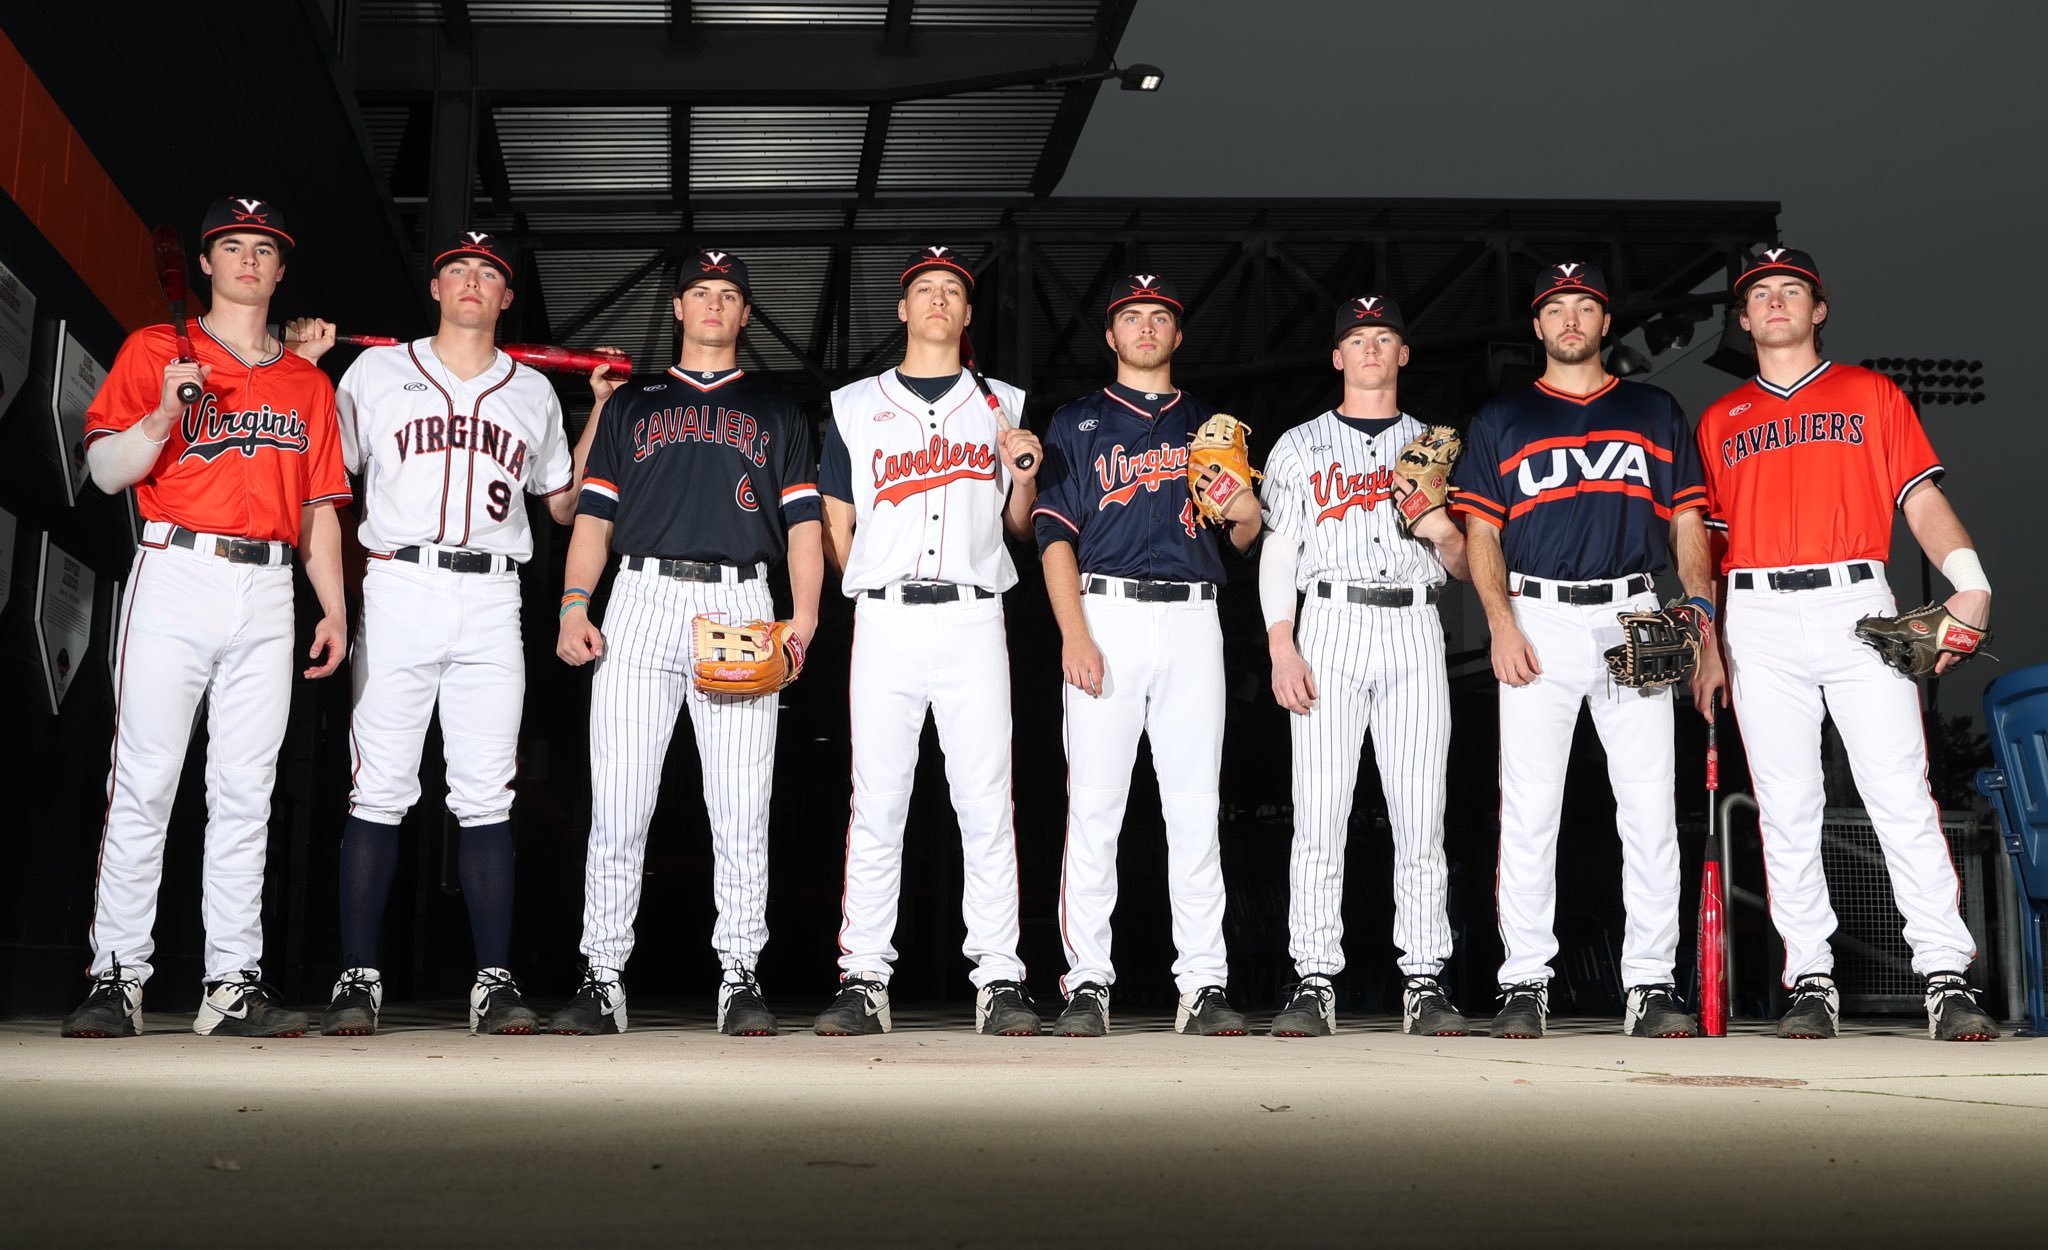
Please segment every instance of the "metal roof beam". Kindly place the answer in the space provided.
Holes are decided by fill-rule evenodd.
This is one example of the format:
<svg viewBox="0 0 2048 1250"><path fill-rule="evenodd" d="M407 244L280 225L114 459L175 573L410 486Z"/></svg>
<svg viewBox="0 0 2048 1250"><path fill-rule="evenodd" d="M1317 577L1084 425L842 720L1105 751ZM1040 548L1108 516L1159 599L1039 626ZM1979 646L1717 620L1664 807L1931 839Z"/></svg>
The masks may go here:
<svg viewBox="0 0 2048 1250"><path fill-rule="evenodd" d="M600 25L471 25L476 85L497 104L628 105L697 101L731 105L796 104L866 104L943 96L1034 82L1095 69L1097 37L1093 31L942 28L920 30L914 51L878 58L872 28L700 27L688 42L622 38L616 27ZM432 46L408 26L364 25L360 30L355 88L365 97L428 91L434 87Z"/></svg>
<svg viewBox="0 0 2048 1250"><path fill-rule="evenodd" d="M911 17L915 0L889 0L883 27L882 51L891 55L909 53L912 49L912 28Z"/></svg>
<svg viewBox="0 0 2048 1250"><path fill-rule="evenodd" d="M570 316L557 328L555 337L565 342L597 318L634 286L669 260L669 252L664 249L632 269Z"/></svg>
<svg viewBox="0 0 2048 1250"><path fill-rule="evenodd" d="M1043 198L1053 193L1064 176L1102 85L1100 81L1072 83L1065 87L1063 97L1029 184L1030 193ZM1098 12L1095 28L1096 47L1089 72L1101 72L1111 65L1137 0L1105 0Z"/></svg>

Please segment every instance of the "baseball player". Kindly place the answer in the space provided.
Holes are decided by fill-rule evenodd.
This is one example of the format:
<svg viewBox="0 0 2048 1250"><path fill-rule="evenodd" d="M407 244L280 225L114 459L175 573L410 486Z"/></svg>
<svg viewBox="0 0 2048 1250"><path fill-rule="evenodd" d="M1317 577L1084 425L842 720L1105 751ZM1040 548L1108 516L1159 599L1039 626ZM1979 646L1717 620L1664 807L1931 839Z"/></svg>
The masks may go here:
<svg viewBox="0 0 2048 1250"><path fill-rule="evenodd" d="M1402 949L1404 1032L1435 1036L1461 1036L1468 1028L1438 979L1451 948L1443 826L1450 722L1444 636L1436 605L1448 572L1465 575L1464 535L1442 507L1424 513L1410 536L1396 498L1409 484L1396 470L1398 452L1426 428L1398 407L1397 379L1410 354L1400 308L1384 294L1365 294L1337 307L1332 363L1345 379L1341 404L1283 434L1267 463L1263 494L1267 534L1260 553L1260 588L1278 703L1292 712L1294 835L1290 860L1290 950L1298 976L1270 1030L1277 1036L1323 1036L1335 1031L1334 977L1345 967L1341 910L1345 847L1364 736L1372 732L1395 845L1395 943ZM1304 596L1296 641L1297 592Z"/></svg>
<svg viewBox="0 0 2048 1250"><path fill-rule="evenodd" d="M767 565L787 557L797 638L807 645L815 629L822 570L818 500L809 423L784 392L736 367L738 344L752 305L748 268L729 252L700 251L682 261L672 304L683 335L678 366L616 387L598 380L603 394L579 442L578 459L587 459L565 574L557 653L572 666L597 661L589 716L593 809L586 868L582 984L547 1025L556 1034L619 1033L629 1025L621 974L632 950L649 826L677 713L686 705L696 737L713 843L717 922L711 938L722 967L717 1026L728 1036L765 1036L779 1031L754 975L766 932L767 838L779 699L771 695L742 697L707 693L693 687L696 617L706 614L736 625L774 617ZM590 593L612 552L620 559L602 633L588 615Z"/></svg>
<svg viewBox="0 0 2048 1250"><path fill-rule="evenodd" d="M321 606L305 677L325 677L344 654L346 628L336 504L349 499L330 384L317 367L286 351L267 331L269 305L294 243L280 211L263 200L239 198L215 202L202 220L199 263L211 289L210 309L188 325L196 360L181 360L171 327L149 327L129 335L87 414L88 460L95 482L109 494L134 485L144 526L130 575L118 640L116 718L93 926L92 991L61 1024L65 1037L139 1035L166 832L197 709L204 698L208 711L207 822L204 846L205 993L192 1028L200 1035L299 1036L309 1024L305 1015L284 1009L261 976L261 904L271 792L290 702L295 620L292 560L295 547ZM201 397L188 407L177 399L185 384L197 384Z"/></svg>
<svg viewBox="0 0 2048 1250"><path fill-rule="evenodd" d="M962 841L965 954L973 963L978 1033L1035 1036L1041 1024L1023 984L1019 939L1018 870L1012 801L1009 666L1001 595L1018 581L1003 533L1028 538L1041 450L1038 438L992 410L973 374L962 368L964 336L972 319L973 273L953 249L934 245L913 253L904 264L897 314L905 325L906 351L898 368L835 390L820 465L826 550L857 610L849 681L853 790L847 834L839 990L813 1026L818 1035L841 1036L886 1032L892 1026L887 989L895 948L904 833L922 730L928 711L936 722ZM1021 413L1025 395L1005 382L987 383L1006 414Z"/></svg>
<svg viewBox="0 0 2048 1250"><path fill-rule="evenodd" d="M1777 1030L1780 1037L1819 1038L1836 1035L1840 1012L1829 940L1836 927L1820 856L1823 793L1819 743L1823 710L1832 713L1884 854L1915 970L1924 977L1931 1038L1986 1042L2000 1035L1964 980L1976 947L1958 912L1959 885L1927 777L1927 758L1915 682L1885 664L1855 636L1859 618L1897 613L1885 573L1895 515L1902 512L1919 546L1955 588L1945 605L1961 622L1987 627L1991 590L1967 532L1936 482L1944 472L1906 396L1883 375L1820 357L1828 301L1813 257L1796 249L1773 245L1756 250L1733 285L1735 304L1758 353L1758 376L1715 402L1702 417L1697 433L1714 527L1723 530L1727 669L1760 812L1772 919L1785 943L1784 981L1793 999Z"/></svg>
<svg viewBox="0 0 2048 1250"><path fill-rule="evenodd" d="M1042 492L1033 513L1049 599L1061 630L1069 804L1059 918L1068 971L1060 984L1068 1002L1053 1031L1064 1036L1101 1036L1109 1027L1111 920L1117 897L1116 854L1139 737L1149 734L1165 818L1180 1033L1242 1035L1246 1022L1226 997L1227 964L1222 931L1225 897L1218 839L1218 790L1225 703L1222 639L1215 597L1225 577L1222 546L1248 551L1262 525L1255 491L1239 490L1229 503L1220 534L1201 527L1188 485L1189 441L1212 410L1171 383L1171 359L1182 340L1183 303L1172 284L1151 273L1118 279L1108 301L1105 339L1118 360L1115 383L1061 407L1048 430Z"/></svg>
<svg viewBox="0 0 2048 1250"><path fill-rule="evenodd" d="M1566 261L1549 267L1535 282L1532 325L1546 352L1545 373L1535 384L1487 402L1474 421L1457 474L1452 506L1466 517L1470 569L1491 630L1493 668L1499 680L1501 822L1497 907L1505 957L1499 973L1503 1005L1489 1029L1494 1037L1535 1038L1544 1034L1554 955L1555 865L1565 775L1580 705L1587 703L1606 752L1622 846L1626 925L1620 972L1627 990L1624 1032L1641 1037L1694 1037L1698 1023L1677 1005L1672 972L1678 938L1679 861L1673 781L1673 691L1669 686L1627 687L1612 683L1603 652L1622 641L1619 612L1657 610L1653 578L1666 567L1669 545L1694 612L1711 619L1704 486L1689 423L1673 397L1659 388L1610 377L1598 353L1611 325L1607 281L1595 265ZM1707 662L1695 674L1696 685L1711 680Z"/></svg>
<svg viewBox="0 0 2048 1250"><path fill-rule="evenodd" d="M399 825L420 795L419 766L426 730L439 702L450 806L462 829L457 870L469 911L478 970L470 991L470 1032L532 1034L540 1023L508 970L515 860L511 816L516 751L525 685L518 570L534 550L523 494L541 495L559 525L573 520L572 466L559 401L550 381L495 349L496 321L513 299L514 268L507 248L488 232L463 231L436 248L428 289L440 312L433 336L364 352L343 375L336 394L345 463L366 481L359 538L367 554L362 620L350 654L355 704L350 726L352 804L341 840L340 905L343 964L322 1022L323 1034L374 1034L383 993L378 954L379 931L399 855ZM302 319L288 327L303 353L316 360L335 340L332 324Z"/></svg>

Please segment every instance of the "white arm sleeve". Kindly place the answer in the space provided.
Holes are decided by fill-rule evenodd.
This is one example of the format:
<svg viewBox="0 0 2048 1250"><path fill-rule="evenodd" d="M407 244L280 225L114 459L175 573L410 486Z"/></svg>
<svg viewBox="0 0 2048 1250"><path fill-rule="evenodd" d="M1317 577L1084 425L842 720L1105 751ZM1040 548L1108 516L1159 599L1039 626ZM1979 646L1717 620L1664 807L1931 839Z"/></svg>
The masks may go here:
<svg viewBox="0 0 2048 1250"><path fill-rule="evenodd" d="M1296 578L1300 551L1294 539L1278 529L1266 533L1259 564L1259 596L1265 623L1268 628L1282 621L1293 621L1296 613Z"/></svg>
<svg viewBox="0 0 2048 1250"><path fill-rule="evenodd" d="M90 473L95 484L106 494L114 495L142 480L154 465L164 445L148 440L139 422L125 430L97 438L88 445L86 453Z"/></svg>

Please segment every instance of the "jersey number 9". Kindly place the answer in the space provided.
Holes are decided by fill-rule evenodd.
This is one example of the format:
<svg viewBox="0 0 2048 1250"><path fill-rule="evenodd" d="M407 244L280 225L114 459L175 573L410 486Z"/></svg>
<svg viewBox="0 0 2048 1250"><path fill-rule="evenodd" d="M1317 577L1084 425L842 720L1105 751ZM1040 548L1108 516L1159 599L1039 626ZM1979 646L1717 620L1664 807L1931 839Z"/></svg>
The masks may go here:
<svg viewBox="0 0 2048 1250"><path fill-rule="evenodd" d="M510 486L505 480L491 481L487 489L488 504L487 513L493 521L504 521L508 514L512 499L512 491Z"/></svg>

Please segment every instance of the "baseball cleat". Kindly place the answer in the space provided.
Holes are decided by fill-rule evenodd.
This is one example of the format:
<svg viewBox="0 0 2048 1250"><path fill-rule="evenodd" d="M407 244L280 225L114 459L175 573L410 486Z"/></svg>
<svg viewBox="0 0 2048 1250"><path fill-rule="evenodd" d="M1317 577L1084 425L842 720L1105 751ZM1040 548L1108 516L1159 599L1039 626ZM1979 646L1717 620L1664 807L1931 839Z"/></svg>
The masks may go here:
<svg viewBox="0 0 2048 1250"><path fill-rule="evenodd" d="M479 969L469 997L469 1030L472 1035L532 1035L540 1030L539 1016L525 1001L514 978L504 967Z"/></svg>
<svg viewBox="0 0 2048 1250"><path fill-rule="evenodd" d="M1335 1000L1334 987L1329 977L1321 974L1312 974L1283 989L1284 1006L1271 1023L1270 1032L1271 1036L1296 1038L1331 1035L1335 1032Z"/></svg>
<svg viewBox="0 0 2048 1250"><path fill-rule="evenodd" d="M302 1013L285 1009L279 1004L276 989L261 980L256 972L245 970L228 979L206 983L206 990L193 1025L193 1031L199 1035L253 1037L301 1037L309 1027L308 1017Z"/></svg>
<svg viewBox="0 0 2048 1250"><path fill-rule="evenodd" d="M330 1003L323 1013L320 1032L330 1036L368 1036L376 1033L383 992L380 972L374 968L358 967L344 970L333 987Z"/></svg>
<svg viewBox="0 0 2048 1250"><path fill-rule="evenodd" d="M1244 1016L1231 1007L1222 986L1212 985L1181 995L1176 1013L1175 1032L1207 1036L1241 1036L1247 1033L1247 1024Z"/></svg>
<svg viewBox="0 0 2048 1250"><path fill-rule="evenodd" d="M1109 990L1101 984L1093 981L1082 983L1069 995L1066 1006L1052 1028L1054 1035L1068 1037L1101 1037L1109 1031Z"/></svg>
<svg viewBox="0 0 2048 1250"><path fill-rule="evenodd" d="M117 962L94 979L92 988L81 1005L64 1018L60 1027L61 1036L69 1038L97 1038L130 1037L140 1035L144 1028L141 1006L141 981Z"/></svg>
<svg viewBox="0 0 2048 1250"><path fill-rule="evenodd" d="M1533 981L1501 988L1502 1007L1488 1028L1491 1037L1526 1040L1542 1038L1545 1034L1548 995L1547 982Z"/></svg>
<svg viewBox="0 0 2048 1250"><path fill-rule="evenodd" d="M567 1002L553 1014L547 1025L547 1031L555 1034L580 1036L624 1033L628 1028L627 1001L617 970L592 965L587 967L582 983Z"/></svg>
<svg viewBox="0 0 2048 1250"><path fill-rule="evenodd" d="M1936 972L1927 977L1925 1003L1929 1020L1929 1035L1933 1040L1986 1042L1999 1038L2001 1033L1989 1015L1980 1008L1963 974L1959 972Z"/></svg>
<svg viewBox="0 0 2048 1250"><path fill-rule="evenodd" d="M1839 1026L1840 1004L1839 994L1832 977L1824 974L1809 974L1799 978L1791 990L1791 1005L1778 1024L1777 1037L1792 1039L1821 1039L1836 1037Z"/></svg>
<svg viewBox="0 0 2048 1250"><path fill-rule="evenodd" d="M856 975L842 980L840 990L830 1006L816 1017L813 1032L821 1036L854 1036L889 1032L892 1026L887 986L878 978Z"/></svg>
<svg viewBox="0 0 2048 1250"><path fill-rule="evenodd" d="M1681 1009L1675 997L1675 984L1663 983L1631 987L1627 992L1624 1025L1625 1036L1648 1038L1692 1038L1699 1035L1697 1019Z"/></svg>
<svg viewBox="0 0 2048 1250"><path fill-rule="evenodd" d="M1012 980L997 980L980 987L976 997L976 1032L980 1034L1017 1037L1038 1035L1041 1029L1041 1021L1033 1006L1028 992L1020 982Z"/></svg>
<svg viewBox="0 0 2048 1250"><path fill-rule="evenodd" d="M726 1036L747 1037L778 1036L779 1022L766 1006L758 984L751 970L727 969L718 991L718 1031Z"/></svg>
<svg viewBox="0 0 2048 1250"><path fill-rule="evenodd" d="M1444 1037L1465 1036L1470 1030L1467 1020L1454 1005L1437 979L1427 975L1411 975L1406 978L1403 991L1403 1032L1414 1035Z"/></svg>

